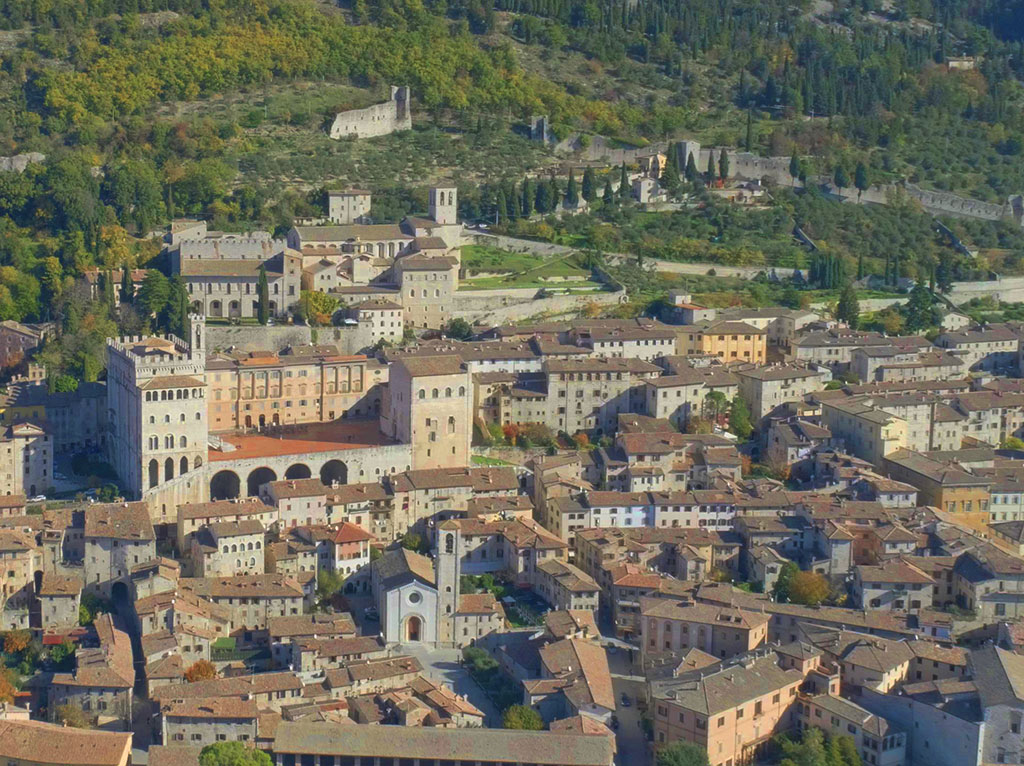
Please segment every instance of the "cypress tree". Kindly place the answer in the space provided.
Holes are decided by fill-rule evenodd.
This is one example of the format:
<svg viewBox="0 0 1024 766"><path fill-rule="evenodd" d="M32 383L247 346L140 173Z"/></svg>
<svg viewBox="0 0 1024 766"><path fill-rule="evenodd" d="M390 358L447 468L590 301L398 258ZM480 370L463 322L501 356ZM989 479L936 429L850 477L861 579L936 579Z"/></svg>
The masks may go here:
<svg viewBox="0 0 1024 766"><path fill-rule="evenodd" d="M709 153L708 164L706 174L706 182L709 187L714 186L716 179L716 166L714 150L710 150Z"/></svg>
<svg viewBox="0 0 1024 766"><path fill-rule="evenodd" d="M557 210L558 205L561 198L561 192L556 178L552 172L549 182L549 193L551 209L553 211Z"/></svg>
<svg viewBox="0 0 1024 766"><path fill-rule="evenodd" d="M551 211L550 186L548 183L542 182L537 187L535 197L535 208L538 213L545 214Z"/></svg>
<svg viewBox="0 0 1024 766"><path fill-rule="evenodd" d="M692 184L696 184L699 178L699 174L695 162L693 153L689 153L687 159L685 170L686 180Z"/></svg>
<svg viewBox="0 0 1024 766"><path fill-rule="evenodd" d="M109 270L101 273L102 278L103 300L110 312L113 313L116 306L116 298L113 274Z"/></svg>
<svg viewBox="0 0 1024 766"><path fill-rule="evenodd" d="M122 268L121 294L120 299L122 304L130 304L134 298L134 286L131 274L131 269L126 266Z"/></svg>
<svg viewBox="0 0 1024 766"><path fill-rule="evenodd" d="M745 149L748 153L752 151L753 138L752 115L752 110L748 109L747 114L745 144Z"/></svg>
<svg viewBox="0 0 1024 766"><path fill-rule="evenodd" d="M797 155L794 153L791 158L789 166L789 173L793 181L792 185L795 186L795 182L800 176L801 163Z"/></svg>
<svg viewBox="0 0 1024 766"><path fill-rule="evenodd" d="M506 195L503 189L499 189L497 193L496 202L496 217L498 225L508 223L508 211Z"/></svg>
<svg viewBox="0 0 1024 766"><path fill-rule="evenodd" d="M629 199L631 192L628 173L625 162L623 162L620 171L620 183L618 191L620 201L626 201Z"/></svg>
<svg viewBox="0 0 1024 766"><path fill-rule="evenodd" d="M259 324L266 326L268 324L270 316L269 299L269 286L266 274L265 266L261 265L259 271L257 288L258 300L258 307L257 311Z"/></svg>
<svg viewBox="0 0 1024 766"><path fill-rule="evenodd" d="M522 184L521 201L522 214L524 218L528 218L534 213L534 190L529 177L524 177Z"/></svg>
<svg viewBox="0 0 1024 766"><path fill-rule="evenodd" d="M606 178L602 199L604 205L610 205L614 204L615 198L609 174Z"/></svg>
<svg viewBox="0 0 1024 766"><path fill-rule="evenodd" d="M721 151L719 159L719 176L723 182L728 180L730 169L730 162L727 151L724 147Z"/></svg>
<svg viewBox="0 0 1024 766"><path fill-rule="evenodd" d="M581 188L583 199L588 202L593 202L597 194L596 182L594 172L591 167L587 167L584 172L582 180L582 188Z"/></svg>
<svg viewBox="0 0 1024 766"><path fill-rule="evenodd" d="M579 201L579 195L577 183L574 177L574 171L570 169L569 177L566 190L565 199L566 206L571 207L575 207Z"/></svg>

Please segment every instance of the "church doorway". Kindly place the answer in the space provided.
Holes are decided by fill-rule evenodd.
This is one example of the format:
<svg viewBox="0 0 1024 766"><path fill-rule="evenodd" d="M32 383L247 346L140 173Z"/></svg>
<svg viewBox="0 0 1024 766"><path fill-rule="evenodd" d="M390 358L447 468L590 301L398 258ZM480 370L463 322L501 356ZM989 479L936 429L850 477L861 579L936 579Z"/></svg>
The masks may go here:
<svg viewBox="0 0 1024 766"><path fill-rule="evenodd" d="M406 626L406 631L405 642L419 642L421 639L421 632L422 624L421 619L417 616L411 616L407 619Z"/></svg>

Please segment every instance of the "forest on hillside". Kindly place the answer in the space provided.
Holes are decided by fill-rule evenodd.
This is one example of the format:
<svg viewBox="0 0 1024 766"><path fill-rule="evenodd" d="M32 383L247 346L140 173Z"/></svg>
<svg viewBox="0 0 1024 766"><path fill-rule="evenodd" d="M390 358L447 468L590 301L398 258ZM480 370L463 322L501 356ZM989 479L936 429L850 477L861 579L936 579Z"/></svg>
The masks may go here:
<svg viewBox="0 0 1024 766"><path fill-rule="evenodd" d="M424 208L424 192L408 179L465 168L492 180L482 187L459 174L463 213L474 220L494 210L502 186L510 187L554 158L520 135L531 114L549 114L558 134L602 135L627 147L696 134L760 154L800 155L813 173L863 165L874 181L906 179L995 201L1024 190L1023 2L900 0L884 9L876 0L837 0L823 16L807 0L786 4L757 0L639 0L344 0L339 4L294 0L0 0L0 155L42 151L48 159L20 173L0 171L0 319L57 320L65 330L58 351L47 357L54 370L82 377L101 336L118 320L129 329L177 322L176 285L154 285L146 303L119 318L107 302L83 298L80 279L87 270L162 266L148 233L182 214L204 216L217 228L286 230L294 218L318 213L325 184L368 180L375 190L375 216L388 221ZM801 220L825 251L847 261L846 271L928 273L948 249L920 213L833 210L823 199L783 194L774 210L742 215L710 204L694 214L652 219L620 206L568 225L567 235L644 254L808 267L808 257L788 236ZM417 129L363 148L323 138L322 125L336 109L364 106L391 83L409 83L414 94ZM1020 237L1001 225L972 222L961 227L972 240L1000 250L1000 265L1021 261ZM350 88L351 95L309 106L274 99L274 92L320 85ZM897 265L883 265L881 246L896 250ZM234 99L241 112L213 108ZM953 57L965 57L963 70L948 66Z"/></svg>

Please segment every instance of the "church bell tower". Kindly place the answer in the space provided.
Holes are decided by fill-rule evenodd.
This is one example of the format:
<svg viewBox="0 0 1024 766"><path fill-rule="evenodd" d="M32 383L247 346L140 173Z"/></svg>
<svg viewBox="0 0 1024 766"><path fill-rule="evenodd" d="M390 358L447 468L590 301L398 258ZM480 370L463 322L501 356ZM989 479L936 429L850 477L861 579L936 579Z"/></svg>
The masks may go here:
<svg viewBox="0 0 1024 766"><path fill-rule="evenodd" d="M455 521L447 520L438 526L438 544L436 562L436 577L438 597L437 634L438 646L451 647L456 645L455 624L455 615L458 611L460 599L460 576L462 549L462 542L459 527Z"/></svg>

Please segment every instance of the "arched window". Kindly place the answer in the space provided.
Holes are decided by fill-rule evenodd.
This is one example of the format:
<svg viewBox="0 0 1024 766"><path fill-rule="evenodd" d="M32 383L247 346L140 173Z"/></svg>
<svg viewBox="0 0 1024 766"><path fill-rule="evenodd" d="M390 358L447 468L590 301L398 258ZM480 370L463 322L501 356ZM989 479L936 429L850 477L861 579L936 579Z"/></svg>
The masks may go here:
<svg viewBox="0 0 1024 766"><path fill-rule="evenodd" d="M187 439L183 434L179 439L179 448L186 448L187 446Z"/></svg>
<svg viewBox="0 0 1024 766"><path fill-rule="evenodd" d="M148 466L149 482L149 487L151 488L156 486L159 481L159 467L156 459L151 459Z"/></svg>
<svg viewBox="0 0 1024 766"><path fill-rule="evenodd" d="M261 549L261 544L258 540L255 544L256 551Z"/></svg>
<svg viewBox="0 0 1024 766"><path fill-rule="evenodd" d="M466 392L466 390L464 386L460 386L459 389L459 396L465 396Z"/></svg>
<svg viewBox="0 0 1024 766"><path fill-rule="evenodd" d="M252 542L250 542L249 544L248 542L247 549L250 551L252 551L254 547Z"/></svg>
<svg viewBox="0 0 1024 766"><path fill-rule="evenodd" d="M240 569L241 567L241 561L240 559L236 559L236 569Z"/></svg>
<svg viewBox="0 0 1024 766"><path fill-rule="evenodd" d="M436 389L432 389L432 398L436 398L435 399L439 397L439 390L435 388Z"/></svg>
<svg viewBox="0 0 1024 766"><path fill-rule="evenodd" d="M448 434L454 434L456 429L456 422L454 416L450 416L448 419Z"/></svg>
<svg viewBox="0 0 1024 766"><path fill-rule="evenodd" d="M251 557L249 562L251 567L256 565L256 561L255 557Z"/></svg>
<svg viewBox="0 0 1024 766"><path fill-rule="evenodd" d="M222 551L224 553L228 553L229 551L229 547L226 545L224 545Z"/></svg>
<svg viewBox="0 0 1024 766"><path fill-rule="evenodd" d="M447 397L451 397L452 395L452 389L449 387L445 389L445 396Z"/></svg>
<svg viewBox="0 0 1024 766"><path fill-rule="evenodd" d="M237 544L232 544L231 548L231 552L237 552Z"/></svg>
<svg viewBox="0 0 1024 766"><path fill-rule="evenodd" d="M196 469L202 466L202 458L198 456L196 456L193 461L193 468Z"/></svg>
<svg viewBox="0 0 1024 766"><path fill-rule="evenodd" d="M168 413L169 414L165 414L164 421L166 423L170 423L171 421L170 414Z"/></svg>
<svg viewBox="0 0 1024 766"><path fill-rule="evenodd" d="M169 457L165 460L165 473L164 480L169 480L174 478L174 459Z"/></svg>
<svg viewBox="0 0 1024 766"><path fill-rule="evenodd" d="M155 424L156 420L155 416L154 415L150 415L149 419L149 423L151 424Z"/></svg>
<svg viewBox="0 0 1024 766"><path fill-rule="evenodd" d="M180 458L179 471L179 475L182 475L188 472L189 468L188 458L184 456Z"/></svg>
<svg viewBox="0 0 1024 766"><path fill-rule="evenodd" d="M173 449L174 445L174 439L173 435L166 435L164 440L164 444L165 448L169 449Z"/></svg>
<svg viewBox="0 0 1024 766"><path fill-rule="evenodd" d="M418 398L422 400L423 399L425 398L425 390L421 388L418 392Z"/></svg>
<svg viewBox="0 0 1024 766"><path fill-rule="evenodd" d="M450 533L446 535L445 542L445 552L449 554L454 553L454 535Z"/></svg>

